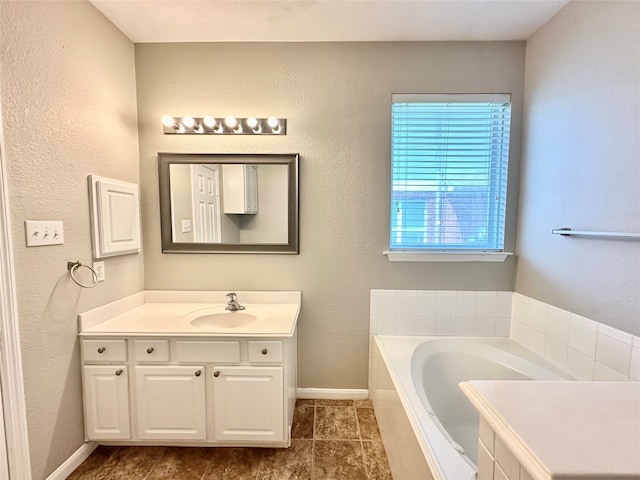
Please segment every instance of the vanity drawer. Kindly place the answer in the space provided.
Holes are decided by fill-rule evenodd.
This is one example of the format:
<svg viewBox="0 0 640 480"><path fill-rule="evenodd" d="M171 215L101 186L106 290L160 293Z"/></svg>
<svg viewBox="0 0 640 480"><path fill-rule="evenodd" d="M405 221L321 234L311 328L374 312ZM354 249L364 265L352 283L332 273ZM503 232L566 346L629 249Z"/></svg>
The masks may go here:
<svg viewBox="0 0 640 480"><path fill-rule="evenodd" d="M236 363L240 361L240 341L216 341L178 340L176 343L176 361L190 363L210 363L214 362L231 363Z"/></svg>
<svg viewBox="0 0 640 480"><path fill-rule="evenodd" d="M169 362L169 340L134 340L134 356L136 361L141 362Z"/></svg>
<svg viewBox="0 0 640 480"><path fill-rule="evenodd" d="M117 340L111 339L85 339L83 342L83 354L85 362L122 362L127 361L126 340L122 339Z"/></svg>
<svg viewBox="0 0 640 480"><path fill-rule="evenodd" d="M248 362L265 363L283 362L282 342L278 341L248 341Z"/></svg>

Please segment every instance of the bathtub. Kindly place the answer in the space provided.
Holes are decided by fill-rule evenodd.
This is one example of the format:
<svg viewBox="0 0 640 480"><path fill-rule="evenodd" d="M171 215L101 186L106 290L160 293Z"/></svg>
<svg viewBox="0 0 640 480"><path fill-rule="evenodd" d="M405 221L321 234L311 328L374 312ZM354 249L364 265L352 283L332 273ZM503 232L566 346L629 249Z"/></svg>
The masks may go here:
<svg viewBox="0 0 640 480"><path fill-rule="evenodd" d="M571 377L508 338L374 336L372 340L372 366L370 392L394 480L473 480L476 476L478 430L479 416L458 387L459 382L471 380L567 380Z"/></svg>

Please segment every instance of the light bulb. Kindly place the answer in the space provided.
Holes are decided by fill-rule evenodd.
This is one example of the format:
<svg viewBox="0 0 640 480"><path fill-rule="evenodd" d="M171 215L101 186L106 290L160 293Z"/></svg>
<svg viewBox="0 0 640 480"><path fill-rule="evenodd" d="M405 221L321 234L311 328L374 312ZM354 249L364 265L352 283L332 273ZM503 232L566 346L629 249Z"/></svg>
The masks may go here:
<svg viewBox="0 0 640 480"><path fill-rule="evenodd" d="M258 125L258 120L254 117L250 117L246 119L247 126L248 126L253 129Z"/></svg>
<svg viewBox="0 0 640 480"><path fill-rule="evenodd" d="M183 125L187 128L193 128L195 124L195 120L192 117L188 116L184 116L182 120Z"/></svg>
<svg viewBox="0 0 640 480"><path fill-rule="evenodd" d="M228 128L233 129L237 126L237 122L236 118L232 116L227 116L224 121Z"/></svg>
<svg viewBox="0 0 640 480"><path fill-rule="evenodd" d="M213 117L209 116L205 116L207 117L204 117L203 122L204 125L209 128L213 128L215 127L217 122L216 121Z"/></svg>
<svg viewBox="0 0 640 480"><path fill-rule="evenodd" d="M175 124L174 118L168 115L164 115L162 119L163 125L167 127L173 127Z"/></svg>
<svg viewBox="0 0 640 480"><path fill-rule="evenodd" d="M276 128L279 124L279 122L277 118L273 117L269 117L267 121L267 124L272 128Z"/></svg>

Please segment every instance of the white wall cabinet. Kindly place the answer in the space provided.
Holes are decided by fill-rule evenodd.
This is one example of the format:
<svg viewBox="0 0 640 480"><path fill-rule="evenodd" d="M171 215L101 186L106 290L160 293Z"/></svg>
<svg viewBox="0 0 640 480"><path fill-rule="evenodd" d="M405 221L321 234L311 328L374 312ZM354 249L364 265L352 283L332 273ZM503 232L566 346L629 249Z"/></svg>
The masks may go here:
<svg viewBox="0 0 640 480"><path fill-rule="evenodd" d="M162 444L194 444L228 446L258 446L289 447L296 392L296 334L285 338L149 337L98 338L93 336L81 338L84 375L84 395L87 440L104 440L114 444L133 444L153 441Z"/></svg>
<svg viewBox="0 0 640 480"><path fill-rule="evenodd" d="M85 400L85 412L86 434L88 440L125 440L130 438L130 414L129 403L128 370L125 365L85 365L83 369L83 376Z"/></svg>
<svg viewBox="0 0 640 480"><path fill-rule="evenodd" d="M94 175L89 175L89 181L93 255L95 259L139 252L141 247L140 220L139 188L137 184L130 183Z"/></svg>
<svg viewBox="0 0 640 480"><path fill-rule="evenodd" d="M241 164L224 164L222 167L222 178L223 210L225 214L254 214L258 213L258 182L257 165Z"/></svg>

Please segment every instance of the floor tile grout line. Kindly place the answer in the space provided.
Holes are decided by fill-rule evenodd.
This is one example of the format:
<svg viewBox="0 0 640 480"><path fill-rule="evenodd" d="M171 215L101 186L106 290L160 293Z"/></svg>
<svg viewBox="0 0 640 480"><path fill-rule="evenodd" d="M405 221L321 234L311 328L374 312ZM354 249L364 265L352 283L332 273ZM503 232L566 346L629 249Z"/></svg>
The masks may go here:
<svg viewBox="0 0 640 480"><path fill-rule="evenodd" d="M354 409L358 431L358 437L363 466L367 480L371 478L369 472L367 465L366 456L363 445L362 435L362 431L360 427L360 421L359 421L357 408L354 400Z"/></svg>
<svg viewBox="0 0 640 480"><path fill-rule="evenodd" d="M311 470L311 480L315 480L315 447L316 443L315 436L316 405L316 401L314 399L313 412L312 433L311 438L312 436L312 447Z"/></svg>

